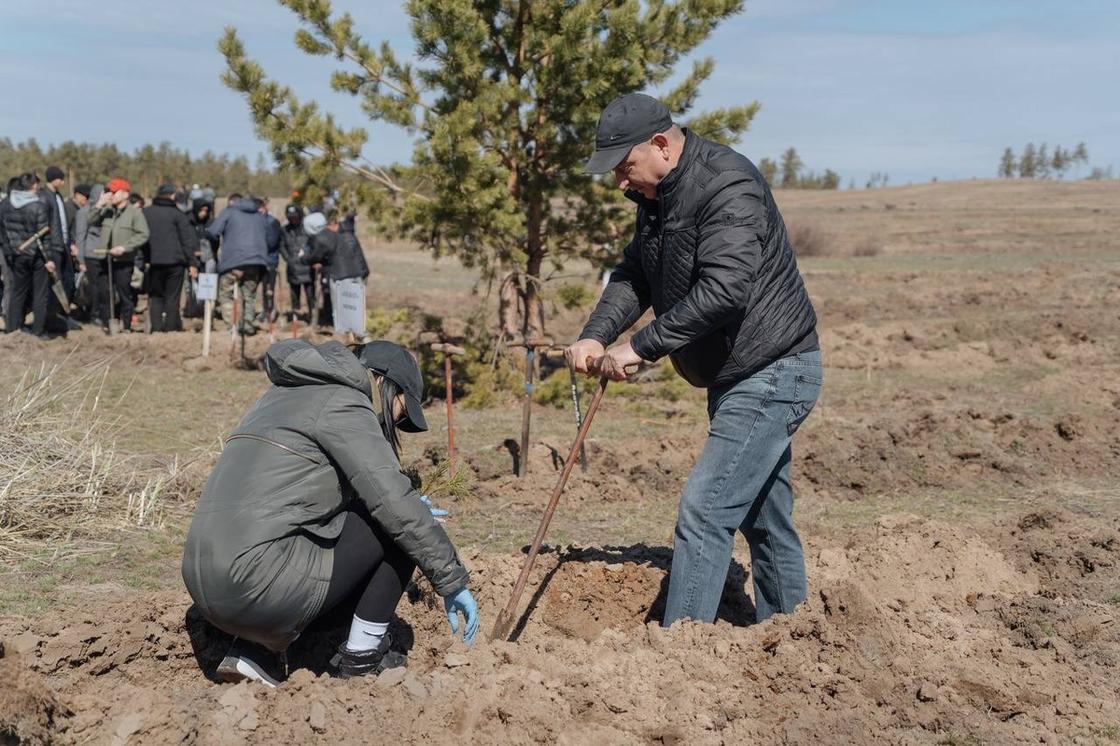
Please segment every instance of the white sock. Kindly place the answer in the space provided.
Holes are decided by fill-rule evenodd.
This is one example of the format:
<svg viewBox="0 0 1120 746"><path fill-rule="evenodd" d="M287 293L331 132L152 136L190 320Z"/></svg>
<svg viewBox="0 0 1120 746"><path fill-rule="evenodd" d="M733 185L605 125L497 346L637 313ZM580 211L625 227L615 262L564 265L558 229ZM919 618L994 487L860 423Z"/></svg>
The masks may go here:
<svg viewBox="0 0 1120 746"><path fill-rule="evenodd" d="M366 621L354 614L352 620L349 635L346 645L349 650L356 652L372 650L377 648L389 628L389 622L382 623Z"/></svg>

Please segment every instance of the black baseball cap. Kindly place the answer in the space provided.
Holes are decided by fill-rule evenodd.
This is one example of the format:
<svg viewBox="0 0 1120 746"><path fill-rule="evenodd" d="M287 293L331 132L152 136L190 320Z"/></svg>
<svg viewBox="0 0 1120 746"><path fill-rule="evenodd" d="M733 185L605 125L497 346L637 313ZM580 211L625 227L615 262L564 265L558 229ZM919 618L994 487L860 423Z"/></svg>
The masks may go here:
<svg viewBox="0 0 1120 746"><path fill-rule="evenodd" d="M165 183L158 186L156 194L158 196L174 196L178 188L173 183Z"/></svg>
<svg viewBox="0 0 1120 746"><path fill-rule="evenodd" d="M405 347L384 340L367 343L354 352L363 365L397 384L405 394L406 410L404 420L398 425L402 431L414 433L427 431L428 427L421 404L424 386L422 376L416 361Z"/></svg>
<svg viewBox="0 0 1120 746"><path fill-rule="evenodd" d="M614 169L626 156L633 147L649 139L654 135L669 130L673 124L669 109L665 104L650 96L638 93L630 93L617 98L605 107L599 119L596 136L596 150L585 166L587 173L605 173Z"/></svg>

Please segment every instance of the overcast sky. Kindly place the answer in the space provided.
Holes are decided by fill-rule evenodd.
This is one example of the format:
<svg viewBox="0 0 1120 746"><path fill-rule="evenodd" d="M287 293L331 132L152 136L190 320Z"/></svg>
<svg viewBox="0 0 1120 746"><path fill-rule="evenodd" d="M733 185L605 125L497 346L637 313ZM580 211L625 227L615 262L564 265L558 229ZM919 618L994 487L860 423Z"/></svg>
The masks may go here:
<svg viewBox="0 0 1120 746"><path fill-rule="evenodd" d="M1071 147L1085 140L1094 165L1120 168L1120 1L1109 0L748 0L746 12L726 22L696 53L716 58L716 70L699 99L699 109L759 100L763 107L738 149L756 160L795 145L809 169L831 168L861 185L872 172L888 172L892 183L993 176L1003 147L1044 142ZM163 139L197 153L207 150L253 156L267 149L253 134L244 102L217 79L224 65L215 45L226 24L238 27L250 53L271 76L308 98L317 98L349 127L366 122L353 101L328 90L331 61L306 57L293 46L294 17L273 0L169 2L165 0L103 0L98 3L0 0L0 136L18 140L114 142L126 150ZM411 52L407 18L398 3L341 0L334 6L353 11L358 29L371 40L387 39L403 55ZM371 124L367 156L376 163L403 159L412 152L408 137L391 126Z"/></svg>

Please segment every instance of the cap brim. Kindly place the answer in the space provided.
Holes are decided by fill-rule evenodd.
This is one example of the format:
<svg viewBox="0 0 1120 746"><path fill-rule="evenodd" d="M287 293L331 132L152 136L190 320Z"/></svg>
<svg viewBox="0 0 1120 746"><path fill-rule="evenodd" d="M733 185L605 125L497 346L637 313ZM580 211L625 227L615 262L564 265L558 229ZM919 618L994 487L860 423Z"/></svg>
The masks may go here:
<svg viewBox="0 0 1120 746"><path fill-rule="evenodd" d="M406 409L406 416L398 425L399 429L405 432L414 433L424 432L428 430L428 426L420 401L407 394L405 395Z"/></svg>
<svg viewBox="0 0 1120 746"><path fill-rule="evenodd" d="M626 156L632 148L634 144L626 144L609 148L597 149L590 159L586 162L585 169L587 173L597 174L606 173L613 170Z"/></svg>

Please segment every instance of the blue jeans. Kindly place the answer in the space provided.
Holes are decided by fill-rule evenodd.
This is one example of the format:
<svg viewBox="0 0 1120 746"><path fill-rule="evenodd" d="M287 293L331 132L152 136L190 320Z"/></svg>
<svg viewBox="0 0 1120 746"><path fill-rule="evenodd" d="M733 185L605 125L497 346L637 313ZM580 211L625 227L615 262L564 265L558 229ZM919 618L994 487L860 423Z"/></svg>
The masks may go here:
<svg viewBox="0 0 1120 746"><path fill-rule="evenodd" d="M743 533L750 547L755 606L759 622L777 612L789 613L806 598L806 575L802 546L792 520L793 496L790 472L792 436L816 403L822 383L821 356L815 351L783 357L757 373L730 386L709 390L710 435L685 487L680 504L674 540L674 551L663 626L684 618L711 623L715 619L729 567L736 529Z"/></svg>

